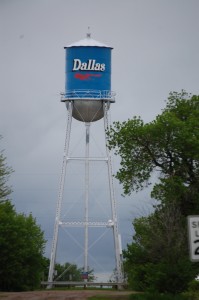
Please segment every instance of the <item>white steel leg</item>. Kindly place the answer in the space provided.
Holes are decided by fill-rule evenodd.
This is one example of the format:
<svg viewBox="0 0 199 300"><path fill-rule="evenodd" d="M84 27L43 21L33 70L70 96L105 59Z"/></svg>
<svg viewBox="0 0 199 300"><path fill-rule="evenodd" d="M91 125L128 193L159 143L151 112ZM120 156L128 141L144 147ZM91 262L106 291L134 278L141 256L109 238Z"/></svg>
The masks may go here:
<svg viewBox="0 0 199 300"><path fill-rule="evenodd" d="M73 107L72 106L72 102L68 102L68 112L67 125L65 141L62 168L60 181L58 198L57 202L56 213L54 229L53 239L51 253L50 263L48 279L49 284L46 288L52 288L52 284L54 275L54 270L56 254L58 238L61 209L62 202L63 196L65 179L66 169L67 160L69 147L71 129L72 117L72 111Z"/></svg>
<svg viewBox="0 0 199 300"><path fill-rule="evenodd" d="M115 251L116 271L117 281L120 283L124 282L123 281L123 273L122 269L121 253L119 237L117 214L116 202L114 186L113 179L112 163L112 159L110 151L108 147L108 141L106 135L106 130L109 129L108 105L108 103L104 102L104 126L105 132L106 150L108 161L108 172L109 182L110 196L111 202L112 218L113 224L112 228L113 228L114 241Z"/></svg>

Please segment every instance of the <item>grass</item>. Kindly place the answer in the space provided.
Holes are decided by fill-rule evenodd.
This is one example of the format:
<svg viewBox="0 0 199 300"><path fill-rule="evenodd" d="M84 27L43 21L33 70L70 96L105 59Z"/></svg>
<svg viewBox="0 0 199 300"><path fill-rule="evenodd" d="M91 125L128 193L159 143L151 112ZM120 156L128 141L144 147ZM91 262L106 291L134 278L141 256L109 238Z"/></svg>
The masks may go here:
<svg viewBox="0 0 199 300"><path fill-rule="evenodd" d="M187 295L179 294L175 295L167 294L145 293L147 294L139 294L131 295L129 298L129 300L191 300L194 298L191 298Z"/></svg>
<svg viewBox="0 0 199 300"><path fill-rule="evenodd" d="M115 296L111 295L107 296L109 295L97 295L99 296L89 297L89 300L130 300L129 296L127 295L119 295Z"/></svg>
<svg viewBox="0 0 199 300"><path fill-rule="evenodd" d="M139 294L125 295L127 296L122 295L118 296L108 295L101 295L93 297L90 297L89 300L195 300L199 299L194 297L194 298L189 295L180 295L182 294L176 295L161 294L147 293L141 293L143 294Z"/></svg>

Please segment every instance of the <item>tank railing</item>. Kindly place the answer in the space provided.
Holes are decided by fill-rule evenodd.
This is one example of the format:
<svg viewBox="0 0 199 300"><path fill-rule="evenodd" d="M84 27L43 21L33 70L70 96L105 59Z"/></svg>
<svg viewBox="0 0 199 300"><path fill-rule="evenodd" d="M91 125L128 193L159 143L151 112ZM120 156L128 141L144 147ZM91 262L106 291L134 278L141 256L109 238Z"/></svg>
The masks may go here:
<svg viewBox="0 0 199 300"><path fill-rule="evenodd" d="M115 102L115 92L107 90L91 90L77 89L75 90L69 90L64 93L61 93L61 101L63 102L70 99L93 99L99 100L100 98L101 100L105 99L112 102Z"/></svg>

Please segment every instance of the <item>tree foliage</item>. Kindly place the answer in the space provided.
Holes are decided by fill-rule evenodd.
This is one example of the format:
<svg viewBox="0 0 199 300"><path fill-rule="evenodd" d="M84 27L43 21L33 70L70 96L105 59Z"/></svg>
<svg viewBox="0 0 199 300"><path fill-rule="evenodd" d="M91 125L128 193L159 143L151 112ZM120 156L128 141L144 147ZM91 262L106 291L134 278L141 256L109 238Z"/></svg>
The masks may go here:
<svg viewBox="0 0 199 300"><path fill-rule="evenodd" d="M68 263L61 264L57 263L55 266L56 274L55 278L59 281L81 281L81 274L82 272L80 268L78 268L76 264L71 264L67 262Z"/></svg>
<svg viewBox="0 0 199 300"><path fill-rule="evenodd" d="M74 264L67 262L63 264L59 263L56 263L55 266L55 270L54 281L83 281L83 276L82 276L84 272L84 268L77 268L79 267L75 264ZM43 275L43 280L46 281L48 280L48 275L50 263L50 260L47 258L45 258L45 269ZM94 271L92 268L91 270L88 266L88 281L91 282L95 280Z"/></svg>
<svg viewBox="0 0 199 300"><path fill-rule="evenodd" d="M7 166L5 157L1 151L0 158L0 290L8 291L21 290L28 290L36 288L40 285L41 276L44 266L44 261L43 254L45 242L43 233L40 228L36 223L36 221L31 214L28 217L21 213L17 213L14 207L8 198L12 190L7 186L7 179L13 170Z"/></svg>
<svg viewBox="0 0 199 300"><path fill-rule="evenodd" d="M1 267L0 278L0 290L24 290L35 289L40 285L41 275L43 268L43 254L45 242L42 231L31 214L28 216L16 213L14 208L9 201L0 204L0 263Z"/></svg>
<svg viewBox="0 0 199 300"><path fill-rule="evenodd" d="M127 272L130 286L135 289L143 291L157 291L163 293L179 293L187 289L189 282L193 280L198 273L198 264L194 264L189 260L188 251L187 234L185 225L185 221L182 217L180 211L177 207L171 205L165 207L157 208L154 213L147 217L144 217L134 220L133 224L136 233L131 244L129 244L124 252L125 266L125 271Z"/></svg>
<svg viewBox="0 0 199 300"><path fill-rule="evenodd" d="M199 214L199 96L188 95L184 90L180 93L170 93L165 109L151 123L144 123L139 116L122 123L116 121L108 132L109 147L115 150L115 153L121 157L121 167L116 176L123 185L125 195L134 191L138 191L151 184L151 176L155 171L157 178L150 195L159 201L152 215L135 220L133 224L136 232L132 242L124 252L125 266L130 283L134 288L154 290L161 292L177 293L186 289L188 284L197 274L198 265L189 261L186 221L186 216L192 214Z"/></svg>
<svg viewBox="0 0 199 300"><path fill-rule="evenodd" d="M139 116L125 122L115 122L113 126L108 133L109 143L109 147L115 149L115 153L121 156L121 167L116 176L123 185L125 194L129 194L133 191L137 191L142 189L150 183L150 179L152 172L156 171L159 175L159 179L175 178L179 178L180 184L190 189L194 193L198 194L199 184L198 186L199 172L199 96L194 96L188 95L184 90L180 93L170 93L166 107L162 112L162 114L158 115L154 121L145 124Z"/></svg>
<svg viewBox="0 0 199 300"><path fill-rule="evenodd" d="M56 273L57 273L55 277L56 277L56 280L65 281L83 281L83 279L82 275L84 272L84 268L78 268L76 264L72 264L67 262L68 263L61 264L57 263L55 266ZM88 281L90 282L94 281L95 278L93 269L90 269L88 266Z"/></svg>
<svg viewBox="0 0 199 300"><path fill-rule="evenodd" d="M5 201L10 194L11 194L11 189L8 185L7 187L7 182L10 175L13 171L6 163L6 158L3 153L3 151L0 151L0 202ZM0 141L2 137L0 135Z"/></svg>

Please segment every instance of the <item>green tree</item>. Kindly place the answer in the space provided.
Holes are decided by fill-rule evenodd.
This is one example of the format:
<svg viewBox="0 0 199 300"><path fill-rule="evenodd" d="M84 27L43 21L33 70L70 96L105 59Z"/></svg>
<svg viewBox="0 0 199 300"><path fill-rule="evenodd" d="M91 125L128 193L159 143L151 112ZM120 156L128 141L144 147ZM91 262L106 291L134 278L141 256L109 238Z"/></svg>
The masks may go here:
<svg viewBox="0 0 199 300"><path fill-rule="evenodd" d="M125 261L124 262L125 271L127 272L130 286L135 289L145 291L145 290L171 293L175 294L186 290L190 281L198 275L198 264L194 264L189 260L188 251L188 244L186 238L187 233L184 222L179 209L171 205L163 207L156 208L155 212L149 216L135 219L133 223L135 231L132 243L128 245L126 250L123 253Z"/></svg>
<svg viewBox="0 0 199 300"><path fill-rule="evenodd" d="M0 204L0 263L1 267L0 278L0 290L14 291L15 290L31 290L39 287L44 264L43 254L45 242L43 235L43 233L38 225L32 215L26 216L23 214L17 214L14 208L9 201Z"/></svg>
<svg viewBox="0 0 199 300"><path fill-rule="evenodd" d="M184 90L180 93L170 93L166 107L162 112L154 121L145 124L139 116L125 122L115 122L108 133L109 147L115 149L115 153L121 156L121 167L116 176L123 185L125 194L129 194L133 191L138 191L149 185L151 176L155 170L159 179L159 185L156 185L152 195L162 201L169 201L167 194L171 185L175 188L176 192L180 190L180 196L175 198L184 215L194 212L195 213L199 212L199 155L199 96L194 96L188 95ZM161 187L167 185L167 191Z"/></svg>
<svg viewBox="0 0 199 300"><path fill-rule="evenodd" d="M2 202L6 200L7 198L11 193L11 189L8 185L7 187L7 182L10 175L13 171L6 163L6 158L3 153L3 151L1 151L0 154L0 202ZM2 137L0 135L0 141Z"/></svg>
<svg viewBox="0 0 199 300"><path fill-rule="evenodd" d="M115 149L115 153L121 156L121 167L116 176L123 185L125 195L134 191L138 191L151 184L151 175L156 171L157 181L153 187L151 196L159 201L153 214L148 217L137 219L134 224L136 234L133 241L124 252L125 264L130 283L135 287L175 293L186 289L188 282L196 276L196 266L189 261L186 225L186 216L190 214L199 214L199 96L188 95L184 90L180 93L170 93L165 109L158 115L154 121L145 124L139 116L122 123L115 122L112 128L107 132L109 140L109 147Z"/></svg>
<svg viewBox="0 0 199 300"><path fill-rule="evenodd" d="M55 266L56 273L55 280L66 281L81 281L81 268L78 268L76 264L71 264L67 262L68 263L61 264L57 263Z"/></svg>
<svg viewBox="0 0 199 300"><path fill-rule="evenodd" d="M9 176L12 172L11 168L7 166L5 157L1 151L0 156L0 290L8 291L33 289L40 286L41 274L44 267L44 261L43 254L45 242L43 234L32 215L26 216L23 214L18 214L8 198L12 190L8 187L7 183Z"/></svg>
<svg viewBox="0 0 199 300"><path fill-rule="evenodd" d="M83 280L82 275L84 272L83 268L78 268L76 264L72 264L67 262L68 263L62 264L64 265L57 263L55 266L56 273L55 280L66 281L81 281ZM95 280L94 271L88 267L88 281L91 282Z"/></svg>

